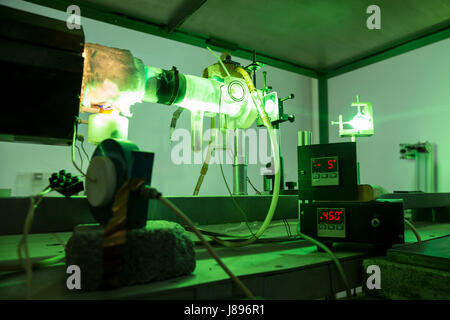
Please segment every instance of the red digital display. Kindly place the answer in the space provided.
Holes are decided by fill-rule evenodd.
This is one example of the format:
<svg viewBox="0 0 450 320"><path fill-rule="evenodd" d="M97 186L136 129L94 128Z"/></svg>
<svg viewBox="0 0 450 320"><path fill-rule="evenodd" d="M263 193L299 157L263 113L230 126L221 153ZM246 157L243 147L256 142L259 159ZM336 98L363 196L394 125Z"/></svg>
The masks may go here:
<svg viewBox="0 0 450 320"><path fill-rule="evenodd" d="M345 216L345 212L344 209L333 209L329 208L331 209L319 209L318 212L318 222L320 223L324 223L331 224L329 223L339 224L344 223Z"/></svg>
<svg viewBox="0 0 450 320"><path fill-rule="evenodd" d="M324 211L326 212L322 212L322 216L320 217L321 221L322 219L330 221L336 220L334 221L339 221L342 214L342 211Z"/></svg>
<svg viewBox="0 0 450 320"><path fill-rule="evenodd" d="M312 161L312 172L315 173L324 173L337 172L338 170L338 162L337 157L328 157L324 158L313 158Z"/></svg>

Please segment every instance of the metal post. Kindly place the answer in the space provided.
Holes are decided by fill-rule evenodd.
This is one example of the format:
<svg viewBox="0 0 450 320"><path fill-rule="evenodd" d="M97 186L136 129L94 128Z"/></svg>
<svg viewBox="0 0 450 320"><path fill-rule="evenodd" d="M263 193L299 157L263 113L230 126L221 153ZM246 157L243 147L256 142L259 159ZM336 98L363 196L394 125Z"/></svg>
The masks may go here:
<svg viewBox="0 0 450 320"><path fill-rule="evenodd" d="M243 129L235 129L234 146L234 152L233 175L233 195L247 195L247 170L248 160L246 156L245 133Z"/></svg>
<svg viewBox="0 0 450 320"><path fill-rule="evenodd" d="M356 164L357 174L357 183L359 186L360 182L360 164L358 160ZM356 144L356 137L357 136L353 135L351 137L351 142L355 142ZM359 96L357 96L357 100L359 103Z"/></svg>
<svg viewBox="0 0 450 320"><path fill-rule="evenodd" d="M275 132L276 132L276 136L278 141L278 145L280 161L280 192L285 189L284 170L284 160L282 156L281 147L281 130L278 123L278 127Z"/></svg>
<svg viewBox="0 0 450 320"><path fill-rule="evenodd" d="M299 131L298 134L298 146L304 146L311 145L312 143L312 132L310 131ZM301 233L302 227L301 229L302 217L302 207L303 203L307 203L307 201L299 200L298 205L298 231L300 231Z"/></svg>
<svg viewBox="0 0 450 320"><path fill-rule="evenodd" d="M328 91L327 84L328 78L324 75L318 76L318 83L319 115L319 140L321 144L325 144L329 142L329 128L328 105Z"/></svg>
<svg viewBox="0 0 450 320"><path fill-rule="evenodd" d="M425 151L420 152L416 150L416 190L420 190L424 192L431 193L435 192L434 169L434 145L428 143L424 143Z"/></svg>
<svg viewBox="0 0 450 320"><path fill-rule="evenodd" d="M299 131L298 134L298 146L302 146L311 145L312 143L312 132L310 131Z"/></svg>

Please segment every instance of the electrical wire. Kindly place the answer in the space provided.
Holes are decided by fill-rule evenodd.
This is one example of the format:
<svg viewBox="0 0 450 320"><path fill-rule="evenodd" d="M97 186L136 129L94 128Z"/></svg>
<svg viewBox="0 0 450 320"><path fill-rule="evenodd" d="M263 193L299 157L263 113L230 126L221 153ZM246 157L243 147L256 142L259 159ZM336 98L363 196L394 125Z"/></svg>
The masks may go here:
<svg viewBox="0 0 450 320"><path fill-rule="evenodd" d="M245 220L245 223L249 231L254 238L255 235L248 223L248 219L246 214L236 201L233 196L230 189L223 171L222 163L223 162L219 161L220 168L223 180L234 205L241 213ZM230 74L228 70L223 63L219 56L212 51L208 46L207 48L217 59L228 77L230 77ZM221 105L219 102L219 111L218 115L219 121L219 131L221 127ZM211 152L211 153L214 152L214 148ZM212 142L212 140L211 139L210 146Z"/></svg>
<svg viewBox="0 0 450 320"><path fill-rule="evenodd" d="M206 248L210 254L235 283L244 293L249 299L254 300L255 298L253 294L231 271L223 262L215 252L209 243L207 242L188 217L169 200L159 196L159 200L173 212L182 220L187 224L196 235Z"/></svg>
<svg viewBox="0 0 450 320"><path fill-rule="evenodd" d="M21 239L19 242L17 250L20 263L23 267L26 273L27 298L31 300L31 292L32 270L32 264L30 258L29 250L28 245L28 235L32 225L34 218L35 211L41 202L44 195L54 190L48 186L42 192L37 195L29 197L31 203L25 221L23 234ZM23 261L22 250L24 251L25 255L25 261Z"/></svg>
<svg viewBox="0 0 450 320"><path fill-rule="evenodd" d="M212 136L210 141L209 142L206 155L204 162L200 171L200 174L198 178L196 186L193 193L194 196L197 196L198 194L204 179L208 171L209 167L209 163L211 159L212 153L215 149L214 144L214 137ZM215 119L213 116L211 119L211 129L215 129Z"/></svg>
<svg viewBox="0 0 450 320"><path fill-rule="evenodd" d="M291 232L289 223L286 219L282 219L283 223L284 223L285 229L286 229L288 238L292 238L293 237Z"/></svg>
<svg viewBox="0 0 450 320"><path fill-rule="evenodd" d="M228 241L235 241L241 239L247 239L249 235L236 235L207 230L202 229L198 227L196 227L202 234L208 236L218 237L235 238ZM270 238L258 239L258 243L263 242L277 242L289 240L298 240L299 238L298 236L294 235L290 231L290 226L289 222L285 219L284 219L288 225L289 227L289 231L291 235L291 237L276 237ZM288 233L286 226L286 225L283 221L279 224L274 224L272 221L272 223L267 229L278 227L283 223L283 225ZM190 226L184 226L184 228L188 231L193 231L188 227Z"/></svg>
<svg viewBox="0 0 450 320"><path fill-rule="evenodd" d="M85 149L84 144L84 139L81 144L81 148L83 152L87 159L87 160L89 164L89 159L90 159L88 154Z"/></svg>
<svg viewBox="0 0 450 320"><path fill-rule="evenodd" d="M308 236L298 231L298 234L304 239L310 242L319 247L327 253L335 263L342 280L345 286L346 290L347 298L350 299L352 298L350 287L346 276L341 264L338 259L330 249L325 245L319 241Z"/></svg>
<svg viewBox="0 0 450 320"><path fill-rule="evenodd" d="M278 150L276 135L268 116L264 109L251 79L246 71L239 67L235 70L240 73L244 78L249 89L252 98L260 115L261 118L269 133L272 151L274 155L275 169L275 175L274 190L272 196L272 200L266 217L262 225L256 233L252 237L240 242L231 242L220 239L216 237L209 237L213 240L226 247L242 247L253 243L259 239L268 227L272 219L276 209L280 188L280 160ZM219 129L220 127L220 104L219 106ZM223 62L222 64L224 69Z"/></svg>
<svg viewBox="0 0 450 320"><path fill-rule="evenodd" d="M208 146L207 155L201 170L200 176L199 177L193 194L194 196L198 195L201 185L206 174L208 170L209 164L210 159L212 154L217 149L212 145L214 145L214 141L212 138ZM250 233L254 236L254 234L250 227L248 222L248 218L246 214L236 201L233 196L230 189L224 174L221 161L219 161L221 171L223 180L234 205L239 210L243 217L246 225ZM211 121L211 127L215 129L215 121ZM219 107L219 118L220 116L220 105ZM219 123L220 125L220 120Z"/></svg>
<svg viewBox="0 0 450 320"><path fill-rule="evenodd" d="M275 170L274 188L269 209L265 219L262 225L256 233L252 237L242 241L234 243L213 237L211 239L226 247L242 247L253 243L259 239L268 227L274 215L278 202L280 187L280 181L281 179L279 150L277 142L276 134L269 117L263 106L261 99L248 73L242 67L238 67L234 70L241 74L245 81L249 90L251 98L254 103L262 121L269 133L272 151L274 156ZM230 74L220 58L208 47L206 48L215 56L226 73L229 77ZM220 124L221 113L220 115L220 103L219 106L219 131L221 127Z"/></svg>
<svg viewBox="0 0 450 320"><path fill-rule="evenodd" d="M406 225L407 224L411 229L415 235L416 238L419 243L422 241L421 238L420 234L419 233L415 227L410 221L405 218L404 220Z"/></svg>
<svg viewBox="0 0 450 320"><path fill-rule="evenodd" d="M249 177L247 175L247 180L250 185L253 189L258 195L261 195L261 193L252 183Z"/></svg>
<svg viewBox="0 0 450 320"><path fill-rule="evenodd" d="M229 194L233 202L236 207L241 213L243 216L245 220L246 221L244 221L248 229L252 235L252 236L256 236L255 235L248 223L248 218L246 214L243 209L239 206L234 197L232 194L223 171L223 167L221 162L219 162L221 174Z"/></svg>
<svg viewBox="0 0 450 320"><path fill-rule="evenodd" d="M66 245L58 235L54 233L52 233L52 236L57 240L60 245L64 248L66 247Z"/></svg>
<svg viewBox="0 0 450 320"><path fill-rule="evenodd" d="M284 219L282 219L283 224L287 234L288 238L290 237L289 229L288 228L286 224L286 220Z"/></svg>
<svg viewBox="0 0 450 320"><path fill-rule="evenodd" d="M196 227L198 231L202 233L202 235L212 236L216 236L233 238L240 239L249 237L246 235L238 235L224 234L224 233L207 230L202 229L198 227ZM189 226L185 225L186 226L182 226L188 231L194 232L193 231Z"/></svg>
<svg viewBox="0 0 450 320"><path fill-rule="evenodd" d="M72 162L77 171L84 177L94 182L94 180L86 175L78 166L75 161L75 149L76 145L77 129L77 123L75 120L74 125L73 136L71 150L71 156Z"/></svg>
<svg viewBox="0 0 450 320"><path fill-rule="evenodd" d="M80 157L80 163L81 161L80 166L81 170L83 170L83 158L79 147L77 146L74 147L77 149L79 157Z"/></svg>
<svg viewBox="0 0 450 320"><path fill-rule="evenodd" d="M207 46L206 48L215 56L220 64L227 75L229 78L230 76L230 74L228 70L223 63L219 56Z"/></svg>

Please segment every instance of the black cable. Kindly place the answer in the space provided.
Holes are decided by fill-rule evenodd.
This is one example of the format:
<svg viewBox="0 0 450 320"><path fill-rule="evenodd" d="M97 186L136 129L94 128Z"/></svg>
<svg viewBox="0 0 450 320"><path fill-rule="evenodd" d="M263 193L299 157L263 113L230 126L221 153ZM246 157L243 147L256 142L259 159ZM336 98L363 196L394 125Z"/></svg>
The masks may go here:
<svg viewBox="0 0 450 320"><path fill-rule="evenodd" d="M291 227L289 222L288 222L286 218L286 224L287 224L290 236L293 237L293 235L291 231Z"/></svg>
<svg viewBox="0 0 450 320"><path fill-rule="evenodd" d="M261 195L261 193L252 183L249 177L247 175L247 180L250 185L258 195Z"/></svg>
<svg viewBox="0 0 450 320"><path fill-rule="evenodd" d="M286 220L284 219L282 219L282 221L286 231L288 237L290 237L290 235L288 227L286 223Z"/></svg>
<svg viewBox="0 0 450 320"><path fill-rule="evenodd" d="M213 249L210 244L206 241L202 235L187 216L169 200L161 196L163 195L155 189L147 186L142 186L139 191L140 195L144 196L150 199L158 199L174 213L175 213L177 217L185 222L189 226L199 239L203 243L207 250L211 255L234 282L244 293L248 298L254 300L255 298L253 294L231 271L223 262Z"/></svg>
<svg viewBox="0 0 450 320"><path fill-rule="evenodd" d="M88 162L88 164L90 159L88 154L85 149L84 144L84 138L81 144L81 148L87 159Z"/></svg>
<svg viewBox="0 0 450 320"><path fill-rule="evenodd" d="M244 221L248 229L252 235L253 236L255 235L251 229L251 228L248 223L248 219L246 214L243 209L239 206L232 194L226 179L223 170L222 164L219 160L219 162L221 173L227 189L232 200L237 209L240 211L243 216L245 220L246 221Z"/></svg>
<svg viewBox="0 0 450 320"><path fill-rule="evenodd" d="M247 236L241 236L235 235L225 234L218 232L210 231L201 229L201 228L196 227L194 228L202 234L202 235L206 235L212 237L218 237L216 236L231 238L235 239L229 239L230 242L237 241L242 241L242 238L247 238ZM143 185L139 190L139 194L149 199L160 199L162 195L158 190L149 186ZM299 239L299 237L275 237L273 238L266 238L268 239L260 238L256 241L259 243L269 243L291 241L295 241ZM189 225L184 225L185 230L192 232L195 230Z"/></svg>
<svg viewBox="0 0 450 320"><path fill-rule="evenodd" d="M77 121L74 122L74 127L72 133L73 133L71 149L71 158L73 166L76 168L79 173L87 179L91 180L92 181L96 181L86 175L78 166L75 161L75 151L77 136Z"/></svg>
<svg viewBox="0 0 450 320"><path fill-rule="evenodd" d="M245 223L252 236L255 236L248 223L248 219L246 214L236 201L233 196L230 189L223 171L222 162L219 158L219 163L222 176L229 194L233 202L236 207L241 213L245 219ZM220 134L221 126L221 104L219 103L218 123L218 128Z"/></svg>
<svg viewBox="0 0 450 320"><path fill-rule="evenodd" d="M287 233L288 238L292 238L292 234L291 233L289 224L286 219L282 219L284 225Z"/></svg>
<svg viewBox="0 0 450 320"><path fill-rule="evenodd" d="M81 154L80 148L76 145L75 146L76 150L77 149L79 157L80 157L81 162L80 167L82 171L83 169L83 158Z"/></svg>

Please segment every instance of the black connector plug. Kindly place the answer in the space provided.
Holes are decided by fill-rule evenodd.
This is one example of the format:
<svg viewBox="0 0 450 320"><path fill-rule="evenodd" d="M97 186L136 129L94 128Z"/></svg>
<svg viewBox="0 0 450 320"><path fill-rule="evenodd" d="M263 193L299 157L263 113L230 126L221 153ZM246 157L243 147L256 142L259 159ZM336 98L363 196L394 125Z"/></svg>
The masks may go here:
<svg viewBox="0 0 450 320"><path fill-rule="evenodd" d="M72 176L71 173L66 173L64 169L58 172L60 173L53 173L49 179L50 187L58 192L68 198L69 197L79 193L84 190L84 186L82 181L76 176Z"/></svg>
<svg viewBox="0 0 450 320"><path fill-rule="evenodd" d="M144 197L150 199L159 199L163 196L162 195L158 190L147 185L142 185L139 190L139 194Z"/></svg>

